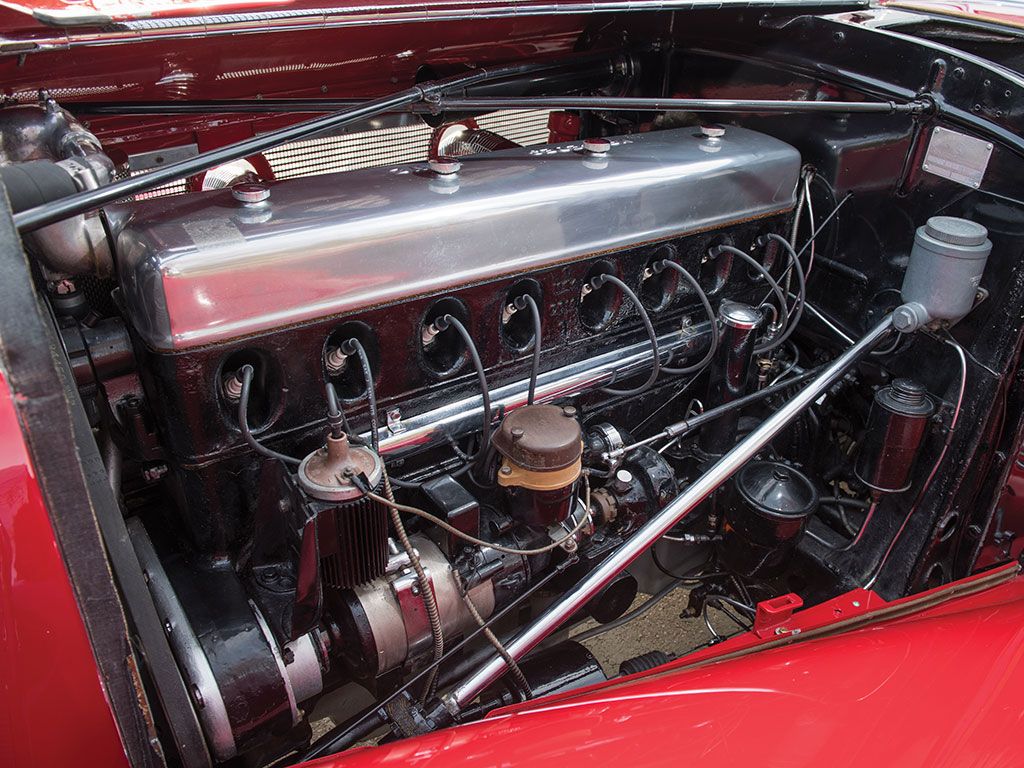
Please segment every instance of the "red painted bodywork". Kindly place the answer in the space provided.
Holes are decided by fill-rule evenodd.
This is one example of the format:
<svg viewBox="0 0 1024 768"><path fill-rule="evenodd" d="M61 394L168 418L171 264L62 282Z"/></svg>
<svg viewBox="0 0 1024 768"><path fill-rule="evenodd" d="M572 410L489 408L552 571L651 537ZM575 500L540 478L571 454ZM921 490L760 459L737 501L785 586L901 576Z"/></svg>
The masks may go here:
<svg viewBox="0 0 1024 768"><path fill-rule="evenodd" d="M748 634L645 675L523 705L493 715L484 721L311 764L323 767L558 765L562 768L613 766L746 765L787 766L1016 766L1024 763L1024 740L1021 736L1024 702L1024 579L1016 577L1002 584L853 629L694 667L694 659L712 658L763 642ZM784 632L852 620L876 610L886 612L966 589L968 581L889 605L871 593L859 591L796 614Z"/></svg>
<svg viewBox="0 0 1024 768"><path fill-rule="evenodd" d="M0 372L0 764L6 768L65 768L72 765L91 765L113 768L128 765L98 674L92 648L86 634L21 431L7 381Z"/></svg>
<svg viewBox="0 0 1024 768"><path fill-rule="evenodd" d="M959 2L952 0L892 0L881 4L891 7L922 12L935 15L956 17L993 24L1024 28L1024 8L1019 3L990 0Z"/></svg>
<svg viewBox="0 0 1024 768"><path fill-rule="evenodd" d="M560 764L560 768L579 766L736 765L1024 765L1024 693L1024 580L1018 577L993 587L833 635L767 648L781 640L893 608L874 593L858 591L759 626L760 632L740 636L645 675L496 712L481 722L317 762L322 766L422 766ZM88 10L121 19L318 5L317 0L300 3L142 0L136 2L38 0L0 3L0 28L5 42L55 41L59 47L0 57L2 93L29 102L42 87L73 111L76 101L139 101L273 97L368 97L409 86L425 63L443 75L473 65L562 57L573 51L592 18L584 14L282 31L254 28L250 34L205 39L201 36L75 47L97 29L47 27L28 15L35 10ZM0 768L126 765L124 753L30 461L6 382L0 374ZM203 150L254 135L303 116L95 118L88 124L115 156L191 143ZM1015 25L1022 16L972 5L947 5L954 11ZM550 126L555 135L575 136L579 126L560 118ZM981 559L987 565L1006 556L993 545ZM946 596L988 575L935 591ZM415 10L459 4L409 1ZM1010 483L1024 500L1024 471ZM721 657L763 646L763 650L727 660ZM1024 503L1012 507L1024 522Z"/></svg>
<svg viewBox="0 0 1024 768"><path fill-rule="evenodd" d="M985 543L975 564L976 569L986 568L995 564L1018 558L1024 553L1024 452L1015 458L1005 487L997 504L997 509L991 525L986 534Z"/></svg>

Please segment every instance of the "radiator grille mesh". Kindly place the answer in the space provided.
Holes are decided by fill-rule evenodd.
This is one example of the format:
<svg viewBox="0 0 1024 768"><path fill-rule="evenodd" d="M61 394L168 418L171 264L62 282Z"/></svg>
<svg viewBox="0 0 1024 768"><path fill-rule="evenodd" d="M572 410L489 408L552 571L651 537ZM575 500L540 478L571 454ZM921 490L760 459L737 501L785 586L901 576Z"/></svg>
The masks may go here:
<svg viewBox="0 0 1024 768"><path fill-rule="evenodd" d="M418 123L412 125L331 136L292 143L267 151L265 155L277 179L282 180L326 173L341 172L373 167L419 162L427 159L432 128L424 124ZM525 146L546 143L549 111L544 110L528 111L499 111L476 118L480 128L493 131L512 141ZM185 181L179 181L138 195L136 200L179 194L186 191Z"/></svg>

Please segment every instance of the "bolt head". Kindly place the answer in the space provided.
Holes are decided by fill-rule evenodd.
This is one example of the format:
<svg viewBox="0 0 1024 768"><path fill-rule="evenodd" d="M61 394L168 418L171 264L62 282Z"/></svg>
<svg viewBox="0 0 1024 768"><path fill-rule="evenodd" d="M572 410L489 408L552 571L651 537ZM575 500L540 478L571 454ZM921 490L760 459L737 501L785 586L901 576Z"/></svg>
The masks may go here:
<svg viewBox="0 0 1024 768"><path fill-rule="evenodd" d="M242 182L232 186L231 191L233 198L237 201L244 204L256 204L266 201L270 196L270 189L266 184L259 182Z"/></svg>
<svg viewBox="0 0 1024 768"><path fill-rule="evenodd" d="M456 174L461 170L461 164L457 159L450 157L444 156L428 160L428 166L431 171L442 176L448 176Z"/></svg>
<svg viewBox="0 0 1024 768"><path fill-rule="evenodd" d="M585 152L597 155L603 155L609 153L612 144L607 139L601 138L591 138L583 140L583 148Z"/></svg>
<svg viewBox="0 0 1024 768"><path fill-rule="evenodd" d="M717 124L708 124L700 126L700 132L705 138L712 139L721 139L725 134L726 130L724 126Z"/></svg>

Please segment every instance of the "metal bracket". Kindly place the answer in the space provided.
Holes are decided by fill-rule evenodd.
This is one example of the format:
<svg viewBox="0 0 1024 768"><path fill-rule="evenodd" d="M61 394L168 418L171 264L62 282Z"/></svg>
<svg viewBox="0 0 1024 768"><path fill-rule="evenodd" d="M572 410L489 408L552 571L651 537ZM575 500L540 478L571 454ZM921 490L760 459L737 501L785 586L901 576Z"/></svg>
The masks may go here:
<svg viewBox="0 0 1024 768"><path fill-rule="evenodd" d="M794 611L803 606L803 599L794 593L790 593L762 601L757 604L753 629L754 633L761 638L789 633L784 625L791 619ZM800 630L792 630L793 634Z"/></svg>
<svg viewBox="0 0 1024 768"><path fill-rule="evenodd" d="M405 568L391 583L391 587L399 604L405 628L408 648L407 658L416 658L430 642L432 637L429 620L416 573L410 568ZM430 569L424 568L427 578L436 598L436 591Z"/></svg>

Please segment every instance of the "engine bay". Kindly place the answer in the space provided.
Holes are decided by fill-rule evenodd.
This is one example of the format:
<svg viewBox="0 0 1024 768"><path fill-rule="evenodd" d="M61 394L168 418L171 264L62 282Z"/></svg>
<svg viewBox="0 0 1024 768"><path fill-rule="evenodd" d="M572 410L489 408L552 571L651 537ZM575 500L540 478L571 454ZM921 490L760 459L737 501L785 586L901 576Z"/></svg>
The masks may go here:
<svg viewBox="0 0 1024 768"><path fill-rule="evenodd" d="M253 164L216 166L222 178L175 194L111 198L102 211L36 227L24 237L115 495L212 764L268 765L331 754L366 740L406 736L479 718L504 706L614 677L570 631L584 621L625 629L639 607L685 588L687 621L707 624L710 644L723 641L708 612L742 633L756 630L762 611L814 605L857 587L896 599L973 573L981 550L1000 531L996 502L1019 443L1023 204L1004 194L1020 169L1021 155L966 127L936 118L920 95L886 102L843 81L788 74L763 62L737 75L723 51L690 54L683 41L661 50L635 42L602 70L602 86L569 88L556 76L541 94L459 91L433 124L429 158L277 180ZM82 191L118 183L119 158L68 103L45 99L0 109L7 191L18 214L17 174ZM487 102L549 109L548 142L523 146L476 124ZM359 688L331 717L339 725L314 739L308 714L328 694ZM618 674L643 672L670 658L660 648L640 646ZM27 124L48 140L26 150Z"/></svg>

